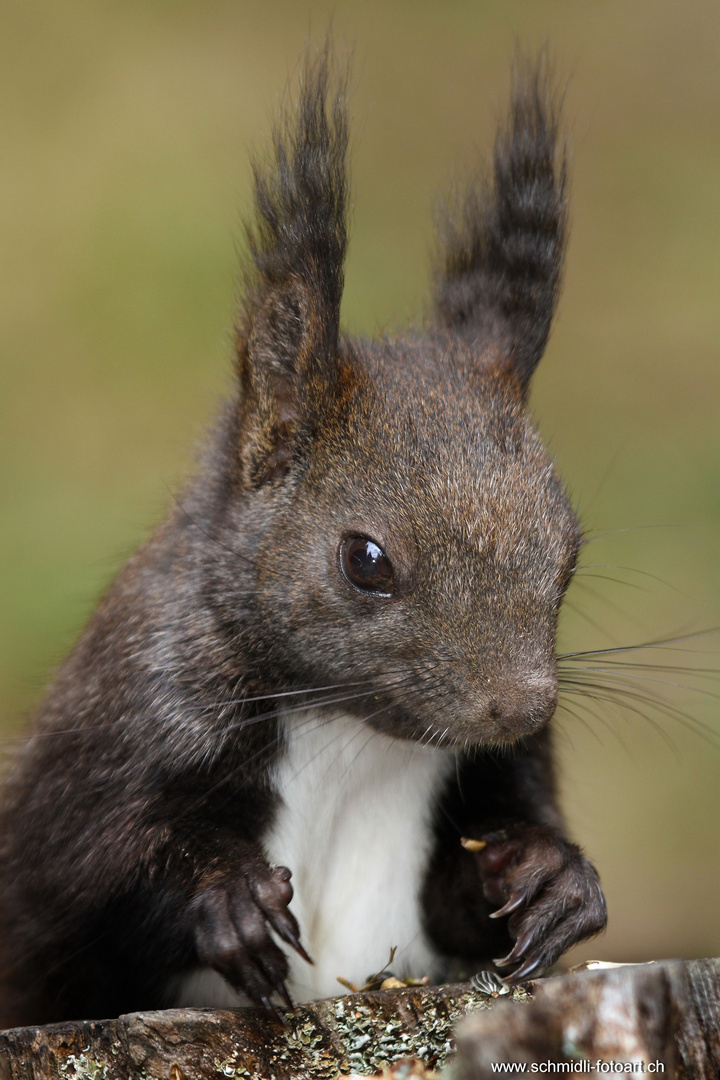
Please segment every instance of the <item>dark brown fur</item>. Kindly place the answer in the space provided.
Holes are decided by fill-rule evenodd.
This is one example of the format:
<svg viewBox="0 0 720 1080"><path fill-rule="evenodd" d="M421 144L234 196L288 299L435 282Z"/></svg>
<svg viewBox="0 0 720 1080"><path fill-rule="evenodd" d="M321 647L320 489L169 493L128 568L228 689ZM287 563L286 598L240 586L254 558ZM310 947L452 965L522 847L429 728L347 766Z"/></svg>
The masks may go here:
<svg viewBox="0 0 720 1080"><path fill-rule="evenodd" d="M5 787L0 888L4 1025L101 1016L163 1005L169 979L204 962L261 1002L283 987L287 961L267 930L300 949L298 927L286 906L292 894L286 875L268 868L260 842L276 808L269 766L283 750L277 727L278 694L309 691L301 701L341 706L387 734L457 749L459 770L437 813L437 840L423 895L428 934L442 954L479 965L511 947L517 975L547 967L567 946L604 926L605 908L594 870L566 836L555 801L548 727L558 697L554 643L558 609L575 565L581 535L573 512L524 408L528 381L545 345L557 295L565 233L565 172L555 114L542 68L525 67L516 79L509 126L496 144L493 185L471 186L458 217L447 216L436 284L437 318L423 335L374 342L350 341L338 333L345 249L346 124L342 89L331 96L327 55L306 67L298 108L277 128L273 162L256 170L256 219L237 346L238 391L213 432L201 471L168 520L123 570L57 677ZM353 588L338 570L338 544L353 534L373 538L392 561L395 591L387 598ZM488 834L487 848L475 857L459 847L460 834ZM488 921L491 907L514 907L510 920Z"/></svg>

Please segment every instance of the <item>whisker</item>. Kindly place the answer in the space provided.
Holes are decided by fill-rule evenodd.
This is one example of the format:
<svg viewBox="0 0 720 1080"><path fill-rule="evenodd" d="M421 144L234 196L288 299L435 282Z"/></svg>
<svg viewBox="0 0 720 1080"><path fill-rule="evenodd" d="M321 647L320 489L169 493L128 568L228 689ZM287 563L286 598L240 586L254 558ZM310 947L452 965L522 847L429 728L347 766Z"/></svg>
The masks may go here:
<svg viewBox="0 0 720 1080"><path fill-rule="evenodd" d="M649 529L676 529L685 528L686 526L675 523L667 523L665 524L648 524L636 526L630 526L611 530L607 530L595 532L586 532L583 537L583 543L585 544L599 541L609 536L617 535Z"/></svg>
<svg viewBox="0 0 720 1080"><path fill-rule="evenodd" d="M667 672L676 672L680 674L696 675L708 678L720 679L720 668L700 668L689 665L671 665L664 662L646 661L648 662L619 660L611 657L601 660L604 667L617 668L623 670L628 669ZM569 671L584 669L572 667L566 669ZM574 661L575 657L568 658Z"/></svg>
<svg viewBox="0 0 720 1080"><path fill-rule="evenodd" d="M595 588L586 580L577 578L573 578L572 589L582 589L591 596L616 614L626 617L626 612L623 606L601 591ZM643 588L639 586L634 586L637 588Z"/></svg>
<svg viewBox="0 0 720 1080"><path fill-rule="evenodd" d="M594 629L605 636L609 636L606 628L585 612L582 607L576 605L566 598L563 604L564 608L571 610L579 617L583 619Z"/></svg>
<svg viewBox="0 0 720 1080"><path fill-rule="evenodd" d="M316 708L337 704L358 701L366 697L380 693L385 688L375 685L364 691L348 694L319 698L291 705L282 705L275 709L260 713L254 716L242 718L227 726L225 731L230 732L248 723L257 723L283 715L283 716ZM385 689L397 689L410 682L412 677L406 676L393 682L386 684ZM243 704L245 699L239 699L239 704ZM273 701L275 696L267 695Z"/></svg>
<svg viewBox="0 0 720 1080"><path fill-rule="evenodd" d="M586 579L591 578L598 580L612 582L610 583L620 585L640 591L645 591L644 587L634 582L630 582L618 577L610 575L594 573L589 573L585 567L580 566L576 570L573 578L573 582L581 585L585 584ZM595 593L596 597L602 594Z"/></svg>
<svg viewBox="0 0 720 1080"><path fill-rule="evenodd" d="M657 678L647 674L639 674L629 671L608 671L602 668L588 667L575 667L571 669L573 673L582 675L583 673L603 675L607 675L609 679L623 685L620 680L633 680L643 683L652 683L678 689L685 690L715 699L720 701L720 695L703 687L690 685ZM659 668L655 670L663 671L665 669Z"/></svg>
<svg viewBox="0 0 720 1080"><path fill-rule="evenodd" d="M623 689L606 687L606 695L602 698L600 689L592 691L598 700L605 700L613 704L615 708L621 711L633 712L641 716L660 732L664 732L664 728L660 727L654 719L636 705L629 702L639 702L643 705L654 709L717 748L720 744L719 733L693 716L658 698L629 693ZM578 691L571 691L568 687L568 692L586 693L584 686Z"/></svg>
<svg viewBox="0 0 720 1080"><path fill-rule="evenodd" d="M263 722L283 716L305 712L313 713L305 720L293 720L293 733L307 733L315 727L319 720L322 725L333 723L334 716L319 717L315 710L326 706L330 703L359 700L373 693L378 693L386 689L396 689L414 685L417 673L409 673L385 687L375 687L363 693L337 696L331 699L326 698L315 701L305 701L297 705L283 707L252 717L243 718L234 725L228 725L227 733L251 724ZM188 809L193 809L200 805L210 795L218 791L221 787L231 784L234 778L251 764L274 750L285 738L285 732L279 729L260 749L246 758L234 769L223 776L219 782L206 790L198 801ZM395 702L390 702L380 708L359 718L359 724L363 723L395 706ZM302 768L309 766L320 753L324 752L331 743L341 737L345 733L341 731L332 739L330 744L325 744ZM430 683L430 690L434 689L436 684ZM362 733L362 726L357 730ZM227 801L233 796L229 795Z"/></svg>
<svg viewBox="0 0 720 1080"><path fill-rule="evenodd" d="M347 688L356 686L377 685L376 681L369 677L363 680L348 681L316 687L310 686L286 691L280 690L261 695L247 696L241 696L220 701L211 705L207 704L204 708L221 708L227 705L236 705L280 698ZM383 675L406 674L406 667L385 669Z"/></svg>
<svg viewBox="0 0 720 1080"><path fill-rule="evenodd" d="M649 571L620 564L581 564L575 572L585 575L587 570L594 569L614 569L644 577L661 584L682 596L686 597L690 594L685 593L671 582ZM618 584L626 585L631 587L635 584L621 578L617 578L607 575L594 574L586 576L593 576L603 580L608 580Z"/></svg>
<svg viewBox="0 0 720 1080"><path fill-rule="evenodd" d="M594 726L588 723L586 719L579 713L573 709L561 698L558 703L558 710L562 710L579 722L590 732L600 745L602 745L602 741L599 734ZM595 716L601 722L606 722L606 718L596 715L598 714L590 713Z"/></svg>
<svg viewBox="0 0 720 1080"><path fill-rule="evenodd" d="M636 713L656 727L658 723L632 702L639 702L645 706L649 706L690 730L716 748L720 745L720 735L695 717L684 712L666 700L650 693L643 694L631 689L583 680L563 682L562 689L567 693L585 695L612 703L615 707ZM657 729L665 734L662 728Z"/></svg>
<svg viewBox="0 0 720 1080"><path fill-rule="evenodd" d="M198 799L186 808L188 812L195 810L210 796L215 794L223 787L231 784L236 777L249 766L274 750L274 748L282 743L285 737L285 733L279 725L273 735L259 750L245 758L234 768L220 778L217 783L206 789ZM295 721L293 727L294 733L312 730L317 722L318 717L314 714L303 721ZM234 796L234 792L231 792L221 805L227 804ZM330 723L332 718L328 718L322 723Z"/></svg>
<svg viewBox="0 0 720 1080"><path fill-rule="evenodd" d="M652 728L656 731L667 745L672 749L673 753L677 756L677 747L663 727L656 720L637 705L631 703L629 696L618 699L610 694L605 694L597 690L587 695L584 689L579 691L574 691L568 688L567 692L578 692L591 699L599 702L603 701L611 705L622 713L631 713L648 722ZM610 724L609 728L618 740L622 742L617 731ZM653 706L658 707L656 702L652 702Z"/></svg>
<svg viewBox="0 0 720 1080"><path fill-rule="evenodd" d="M376 735L380 734L377 730L370 727L368 730L369 733L367 738L343 771L339 779L340 786L359 758L365 749ZM364 730L360 727L348 744L348 748L356 737ZM362 723L378 713L373 713L363 719ZM386 710L378 710L379 713Z"/></svg>
<svg viewBox="0 0 720 1080"><path fill-rule="evenodd" d="M618 646L601 649L585 650L562 654L558 654L557 661L573 660L577 658L632 652L644 649L650 649L674 651L670 647L678 643L683 643L716 634L720 633L720 627L713 627L705 630L644 642L633 645Z"/></svg>
<svg viewBox="0 0 720 1080"><path fill-rule="evenodd" d="M577 703L579 707L586 710L593 719L601 724L604 730L611 735L620 746L627 757L635 766L639 765L635 756L617 728L617 725L612 723L610 718L597 709L593 709L587 700L583 699ZM572 709L561 699L559 706L571 716L582 723L585 729L593 733L600 745L604 745L602 740L594 725L587 720L579 713Z"/></svg>

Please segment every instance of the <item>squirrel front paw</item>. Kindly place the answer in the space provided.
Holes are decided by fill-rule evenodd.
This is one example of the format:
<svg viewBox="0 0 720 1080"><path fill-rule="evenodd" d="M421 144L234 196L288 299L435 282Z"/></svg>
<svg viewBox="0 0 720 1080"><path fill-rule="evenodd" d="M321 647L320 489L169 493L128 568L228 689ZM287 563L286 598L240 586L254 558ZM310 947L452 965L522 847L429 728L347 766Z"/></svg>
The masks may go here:
<svg viewBox="0 0 720 1080"><path fill-rule="evenodd" d="M518 965L504 981L516 981L547 970L572 945L603 930L607 921L606 904L596 871L577 846L565 840L551 827L521 824L487 834L480 840L484 847L476 853L486 899L492 904L502 905L489 916L494 919L509 916L508 929L515 943L508 955L493 962L500 968Z"/></svg>
<svg viewBox="0 0 720 1080"><path fill-rule="evenodd" d="M308 962L312 961L301 944L298 924L288 907L293 895L290 870L280 866L271 868L260 862L248 869L244 868L236 872L233 877L206 884L197 895L194 904L196 949L201 962L215 969L236 989L242 991L269 1011L275 1013L270 998L276 992L289 1008L295 1007L285 984L288 972L288 962L283 952L272 939L270 929L291 946Z"/></svg>

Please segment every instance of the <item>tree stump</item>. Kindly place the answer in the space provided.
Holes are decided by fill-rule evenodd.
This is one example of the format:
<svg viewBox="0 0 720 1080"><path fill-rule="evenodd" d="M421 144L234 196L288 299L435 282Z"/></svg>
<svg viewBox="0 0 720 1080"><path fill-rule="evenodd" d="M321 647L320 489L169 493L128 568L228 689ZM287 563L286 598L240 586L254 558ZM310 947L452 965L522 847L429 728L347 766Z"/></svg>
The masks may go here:
<svg viewBox="0 0 720 1080"><path fill-rule="evenodd" d="M597 1077L622 1072L642 1072L688 1080L716 1080L720 1075L720 959L684 962L674 961L583 972L530 981L499 998L462 985L367 992L311 1003L285 1015L286 1027L259 1009L181 1010L132 1014L113 1020L75 1022L0 1032L0 1080L307 1080L327 1080L347 1074L426 1075L425 1069L444 1069L455 1049L454 1029L459 1020L457 1054L451 1065L453 1080L479 1080L507 1072L585 1072ZM415 1070L402 1059L418 1059Z"/></svg>
<svg viewBox="0 0 720 1080"><path fill-rule="evenodd" d="M539 980L529 986L531 1000L526 1008L518 1008L514 1002L500 1001L490 1017L477 1013L460 1024L457 1034L458 1070L461 1080L483 1080L504 1073L551 1074L586 1074L598 1077L632 1073L676 1077L680 1080L716 1080L720 1075L720 959L683 962L677 961L613 967Z"/></svg>

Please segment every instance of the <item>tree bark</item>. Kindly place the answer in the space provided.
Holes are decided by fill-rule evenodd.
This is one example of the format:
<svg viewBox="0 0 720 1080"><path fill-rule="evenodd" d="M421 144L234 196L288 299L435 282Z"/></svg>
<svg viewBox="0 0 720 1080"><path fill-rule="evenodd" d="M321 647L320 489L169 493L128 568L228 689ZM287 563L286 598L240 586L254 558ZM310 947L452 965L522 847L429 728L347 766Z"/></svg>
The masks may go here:
<svg viewBox="0 0 720 1080"><path fill-rule="evenodd" d="M720 1075L720 959L688 962L673 961L557 976L526 983L498 999L466 985L368 992L312 1003L286 1014L287 1028L259 1009L185 1010L131 1014L115 1020L68 1023L0 1032L0 1080L222 1080L319 1080L349 1073L378 1074L388 1063L408 1058L420 1059L427 1068L443 1068L455 1048L453 1027L469 1012L458 1031L453 1077L459 1080L481 1080L498 1074L498 1062L524 1064L527 1073L588 1072L594 1077L632 1071L690 1080L716 1080ZM614 1065L613 1069L597 1068L597 1060Z"/></svg>
<svg viewBox="0 0 720 1080"><path fill-rule="evenodd" d="M227 1077L248 1080L299 1080L303 1078L334 1078L340 1073L377 1073L386 1062L414 1056L433 1066L444 1063L454 1046L452 1035L455 1024L472 1008L486 1008L492 1000L464 985L355 994L308 1004L286 1014L287 1028L260 1009L210 1010L174 1010L126 1015L116 1020L56 1024L41 1028L20 1028L0 1033L0 1080L41 1080L75 1078L94 1080L216 1080Z"/></svg>
<svg viewBox="0 0 720 1080"><path fill-rule="evenodd" d="M545 979L529 985L531 1000L527 1008L518 1008L513 1001L500 1001L490 1017L478 1013L465 1020L457 1031L458 1069L461 1080L487 1080L498 1075L500 1063L514 1063L525 1068L502 1071L532 1074L585 1074L595 1077L635 1074L675 1077L679 1080L716 1080L720 1075L720 959L683 962L677 961L614 967Z"/></svg>

